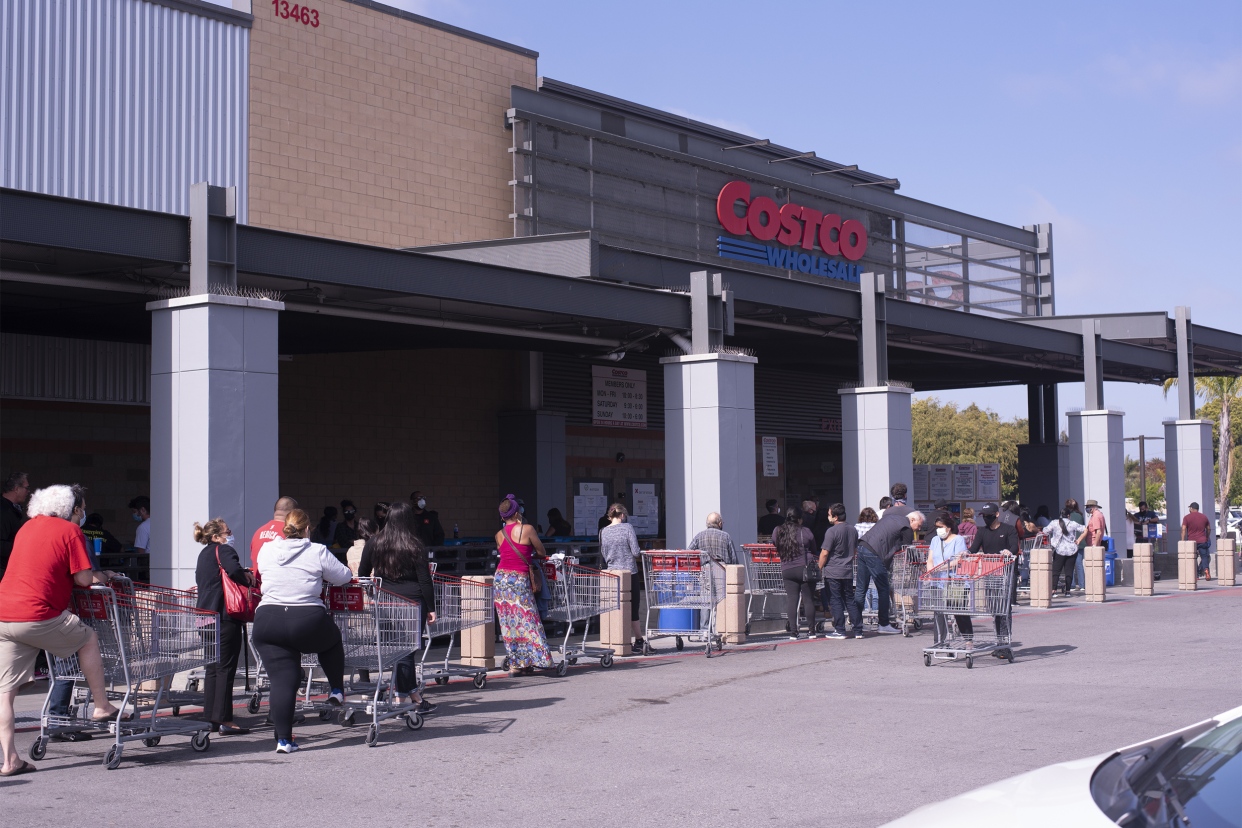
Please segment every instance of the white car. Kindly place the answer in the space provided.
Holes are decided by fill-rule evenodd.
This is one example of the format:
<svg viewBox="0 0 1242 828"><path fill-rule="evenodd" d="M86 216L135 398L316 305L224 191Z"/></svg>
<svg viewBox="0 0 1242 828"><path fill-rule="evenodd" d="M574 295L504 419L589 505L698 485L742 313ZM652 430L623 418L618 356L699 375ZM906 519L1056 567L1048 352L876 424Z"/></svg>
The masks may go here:
<svg viewBox="0 0 1242 828"><path fill-rule="evenodd" d="M1104 828L1117 825L1138 828L1242 828L1242 706L1197 724L1136 745L1084 759L1051 765L920 808L882 828L1083 828Z"/></svg>

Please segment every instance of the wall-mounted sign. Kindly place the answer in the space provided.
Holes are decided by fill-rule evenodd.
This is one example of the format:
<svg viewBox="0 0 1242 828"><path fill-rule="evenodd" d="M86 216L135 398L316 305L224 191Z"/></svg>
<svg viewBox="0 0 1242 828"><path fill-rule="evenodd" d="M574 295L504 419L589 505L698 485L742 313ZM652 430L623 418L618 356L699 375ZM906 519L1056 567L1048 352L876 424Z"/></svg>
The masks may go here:
<svg viewBox="0 0 1242 828"><path fill-rule="evenodd" d="M974 464L955 464L953 468L953 499L960 501L973 501L976 496L976 468Z"/></svg>
<svg viewBox="0 0 1242 828"><path fill-rule="evenodd" d="M718 251L721 256L853 282L859 281L860 266L826 257L841 257L851 262L861 260L868 246L867 230L861 222L790 203L780 206L766 196L751 197L750 184L740 181L724 184L718 196L717 215L721 226L732 235L749 235L761 242L773 241L796 249L785 249L723 237L718 237ZM739 201L746 205L746 215L738 216L734 207ZM824 256L814 254L817 247Z"/></svg>
<svg viewBox="0 0 1242 828"><path fill-rule="evenodd" d="M842 422L840 418L821 418L821 432L841 434L842 430Z"/></svg>
<svg viewBox="0 0 1242 828"><path fill-rule="evenodd" d="M940 500L949 500L952 496L952 466L946 465L930 465L929 470L928 499L933 501Z"/></svg>
<svg viewBox="0 0 1242 828"><path fill-rule="evenodd" d="M976 476L977 480L976 495L980 500L993 501L998 501L1000 497L1001 472L999 463L981 463L976 465Z"/></svg>
<svg viewBox="0 0 1242 828"><path fill-rule="evenodd" d="M764 477L775 477L779 476L778 448L778 438L774 437L762 436L762 464Z"/></svg>
<svg viewBox="0 0 1242 828"><path fill-rule="evenodd" d="M595 365L592 371L593 425L647 429L647 387L646 372L642 370Z"/></svg>

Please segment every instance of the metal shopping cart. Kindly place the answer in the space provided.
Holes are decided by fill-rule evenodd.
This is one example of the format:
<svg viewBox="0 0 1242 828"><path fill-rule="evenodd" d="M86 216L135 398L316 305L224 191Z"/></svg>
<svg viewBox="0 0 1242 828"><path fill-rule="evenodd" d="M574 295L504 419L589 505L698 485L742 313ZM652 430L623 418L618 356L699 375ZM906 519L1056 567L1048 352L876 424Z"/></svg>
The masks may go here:
<svg viewBox="0 0 1242 828"><path fill-rule="evenodd" d="M119 578L107 585L73 589L74 612L97 633L106 684L115 689L108 691L109 700L119 703L120 713L116 721L92 722L88 713L90 697L79 715L51 714L50 709L57 680L85 682L76 655L63 659L49 655L50 685L41 716L40 733L28 752L34 761L44 758L50 737L59 733L106 732L115 736L103 762L107 769L119 767L125 742L141 740L150 748L159 744L163 736L182 735L190 737L193 750L200 752L209 749L210 722L177 720L159 716L164 700L163 681L178 673L219 661L218 615L159 600L158 594L148 590L137 591L128 579ZM138 704L140 686L147 681L158 682L149 706Z"/></svg>
<svg viewBox="0 0 1242 828"><path fill-rule="evenodd" d="M172 716L179 716L181 706L202 706L205 702L205 696L201 689L205 674L204 668L200 667L188 672L185 690L174 690L171 685L171 677L165 680L163 690L163 701L171 707ZM197 587L185 590L133 581L133 587L136 594L148 594L155 600L176 605L188 609L197 609ZM150 701L152 690L140 689L139 702L144 703Z"/></svg>
<svg viewBox="0 0 1242 828"><path fill-rule="evenodd" d="M427 625L427 636L420 665L420 687L430 678L437 684L446 684L453 675L472 676L475 688L482 689L487 685L487 668L451 663L452 654L458 633L493 622L493 590L491 584L432 572L432 576L436 599L436 620ZM433 638L447 636L449 640L443 664L427 665L427 658Z"/></svg>
<svg viewBox="0 0 1242 828"><path fill-rule="evenodd" d="M783 608L785 592L782 565L774 544L743 544L741 558L746 571L747 615L745 633L750 636L752 621L766 621L789 620ZM782 633L788 634L788 626Z"/></svg>
<svg viewBox="0 0 1242 828"><path fill-rule="evenodd" d="M675 636L677 649L682 649L686 640L704 642L706 656L710 658L713 648L717 651L723 650L722 638L716 632L715 618L717 605L724 591L725 567L704 552L660 550L641 553L648 607L645 621L644 654L654 653L648 642L655 636ZM652 630L652 611L660 611L662 617L668 610L689 610L691 622L680 627L666 624L663 616L658 630ZM697 613L700 623L696 626L692 621Z"/></svg>
<svg viewBox="0 0 1242 828"><path fill-rule="evenodd" d="M1019 591L1030 592L1030 570L1031 554L1034 550L1048 548L1049 544L1048 537L1041 533L1033 537L1021 539L1021 557L1019 561L1018 585Z"/></svg>
<svg viewBox="0 0 1242 828"><path fill-rule="evenodd" d="M565 676L569 665L575 664L580 657L598 658L601 667L608 668L613 665L613 649L607 648L587 647L586 641L590 625L589 618L620 609L620 577L578 565L576 558L559 554L551 557L543 564L550 591L546 620L566 622L566 631L560 648L561 660L556 666L557 676ZM569 640L574 631L574 623L583 622L582 643L571 646Z"/></svg>
<svg viewBox="0 0 1242 828"><path fill-rule="evenodd" d="M972 669L975 656L990 653L1013 662L1012 615L1012 593L1016 571L1016 558L1007 554L995 555L961 555L934 568L919 578L918 595L920 607L934 613L938 641L923 650L924 665L930 666L933 660L952 660L965 659L967 667ZM979 631L963 632L952 622L955 617L986 618L992 621L994 634Z"/></svg>
<svg viewBox="0 0 1242 828"><path fill-rule="evenodd" d="M925 571L928 558L928 544L911 544L903 547L894 557L890 578L890 583L895 611L895 617L905 637L909 637L926 623L930 623L934 620L930 612L921 607L918 600L918 581Z"/></svg>

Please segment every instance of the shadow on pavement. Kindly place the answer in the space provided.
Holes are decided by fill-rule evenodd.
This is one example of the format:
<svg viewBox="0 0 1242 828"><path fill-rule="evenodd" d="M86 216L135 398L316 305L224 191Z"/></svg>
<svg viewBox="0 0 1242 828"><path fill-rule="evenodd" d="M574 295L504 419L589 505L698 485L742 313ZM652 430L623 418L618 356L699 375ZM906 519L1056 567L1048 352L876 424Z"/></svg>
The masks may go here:
<svg viewBox="0 0 1242 828"><path fill-rule="evenodd" d="M1030 647L1014 650L1014 656L1016 660L1032 661L1064 656L1078 649L1076 646L1065 644Z"/></svg>

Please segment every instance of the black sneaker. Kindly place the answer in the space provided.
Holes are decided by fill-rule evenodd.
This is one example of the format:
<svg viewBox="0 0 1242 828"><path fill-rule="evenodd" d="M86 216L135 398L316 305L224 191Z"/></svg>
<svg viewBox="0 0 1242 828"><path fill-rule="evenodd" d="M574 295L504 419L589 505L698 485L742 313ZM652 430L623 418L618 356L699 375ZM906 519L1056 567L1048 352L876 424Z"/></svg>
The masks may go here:
<svg viewBox="0 0 1242 828"><path fill-rule="evenodd" d="M425 699L418 704L416 709L420 714L425 715L433 713L438 709L438 705L432 704Z"/></svg>
<svg viewBox="0 0 1242 828"><path fill-rule="evenodd" d="M52 739L59 742L73 742L88 741L94 738L90 732L69 732L54 735Z"/></svg>

